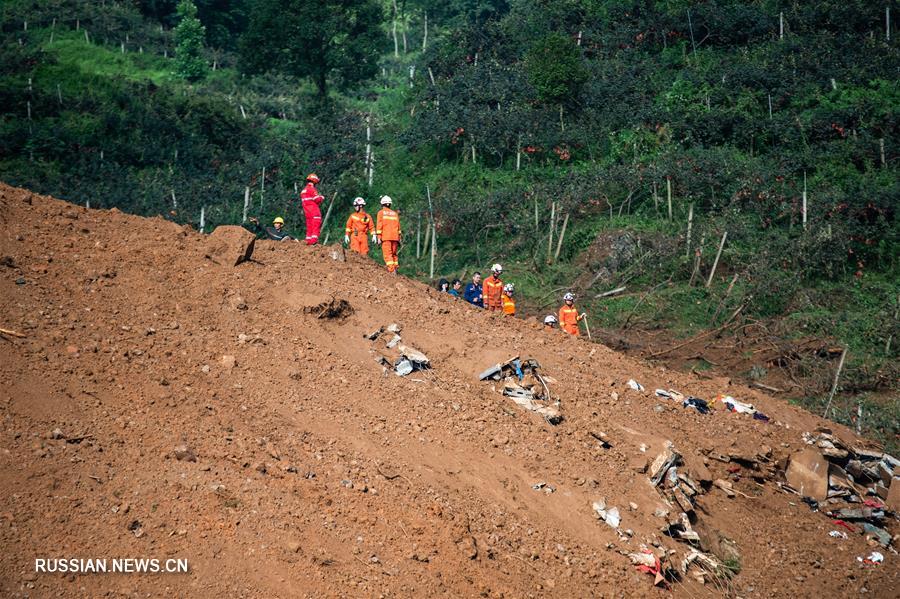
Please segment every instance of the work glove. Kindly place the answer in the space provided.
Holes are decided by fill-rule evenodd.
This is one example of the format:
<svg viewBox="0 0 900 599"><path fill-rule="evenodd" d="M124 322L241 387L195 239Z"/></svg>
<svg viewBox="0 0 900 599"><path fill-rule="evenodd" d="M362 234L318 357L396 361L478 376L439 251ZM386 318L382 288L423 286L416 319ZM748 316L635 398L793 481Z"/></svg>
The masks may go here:
<svg viewBox="0 0 900 599"><path fill-rule="evenodd" d="M379 244L378 236L377 235L373 233L372 236L372 242L375 244Z"/></svg>
<svg viewBox="0 0 900 599"><path fill-rule="evenodd" d="M583 312L579 315L579 319L584 319L586 317L586 313L584 312Z"/></svg>
<svg viewBox="0 0 900 599"><path fill-rule="evenodd" d="M349 236L347 235L345 235L344 238L344 244L349 244L350 242Z"/></svg>

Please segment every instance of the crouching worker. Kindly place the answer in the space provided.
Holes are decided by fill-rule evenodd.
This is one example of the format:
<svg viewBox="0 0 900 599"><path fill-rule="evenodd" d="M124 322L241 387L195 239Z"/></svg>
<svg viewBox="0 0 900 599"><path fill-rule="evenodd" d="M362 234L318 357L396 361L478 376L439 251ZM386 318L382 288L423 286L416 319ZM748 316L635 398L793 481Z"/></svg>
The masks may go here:
<svg viewBox="0 0 900 599"><path fill-rule="evenodd" d="M271 227L262 227L259 222L259 219L255 217L249 217L249 222L253 224L253 231L257 236L258 239L267 239L279 241L292 240L296 239L284 230L284 220L281 216L274 219Z"/></svg>
<svg viewBox="0 0 900 599"><path fill-rule="evenodd" d="M554 330L558 322L556 316L551 314L546 316L543 321L545 330Z"/></svg>
<svg viewBox="0 0 900 599"><path fill-rule="evenodd" d="M513 298L514 290L514 284L509 283L504 285L501 297L502 305L502 310L505 315L514 316L516 312L515 303Z"/></svg>

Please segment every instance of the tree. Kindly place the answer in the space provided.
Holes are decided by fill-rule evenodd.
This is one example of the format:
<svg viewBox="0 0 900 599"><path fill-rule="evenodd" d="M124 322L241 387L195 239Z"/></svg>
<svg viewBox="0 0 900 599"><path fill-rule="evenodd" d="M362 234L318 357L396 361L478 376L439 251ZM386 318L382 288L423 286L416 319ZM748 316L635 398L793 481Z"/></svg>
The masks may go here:
<svg viewBox="0 0 900 599"><path fill-rule="evenodd" d="M530 81L543 101L553 103L561 103L567 99L575 99L584 83L588 80L588 73L579 49L571 39L559 33L551 33L537 41L527 54L525 64Z"/></svg>
<svg viewBox="0 0 900 599"><path fill-rule="evenodd" d="M316 86L320 97L325 98L330 80L340 87L345 88L374 76L378 71L377 60L387 39L380 28L383 18L382 6L375 0L257 0L251 9L248 29L241 39L241 66L246 72L255 73L274 70L299 77L310 77Z"/></svg>
<svg viewBox="0 0 900 599"><path fill-rule="evenodd" d="M174 37L176 45L175 61L177 74L181 77L191 81L201 79L206 73L207 65L201 54L205 33L205 29L197 17L198 9L192 0L183 0L178 4L179 23L174 30Z"/></svg>

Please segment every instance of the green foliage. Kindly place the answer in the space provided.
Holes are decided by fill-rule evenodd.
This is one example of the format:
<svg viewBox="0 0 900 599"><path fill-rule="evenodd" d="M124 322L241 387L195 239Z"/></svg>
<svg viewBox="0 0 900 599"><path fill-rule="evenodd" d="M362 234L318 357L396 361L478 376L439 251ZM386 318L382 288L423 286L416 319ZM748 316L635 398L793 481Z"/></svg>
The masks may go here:
<svg viewBox="0 0 900 599"><path fill-rule="evenodd" d="M197 9L192 0L181 0L178 5L178 13L180 20L174 31L174 38L176 45L175 61L177 74L186 80L193 81L200 79L206 74L207 65L201 54L205 34L205 30L197 16Z"/></svg>
<svg viewBox="0 0 900 599"><path fill-rule="evenodd" d="M381 5L375 0L326 0L317 2L308 0L255 0L248 28L241 40L242 69L251 73L275 71L298 77L309 77L316 86L321 97L326 97L330 80L343 90L374 76L378 70L377 60L386 41L380 28L383 18Z"/></svg>
<svg viewBox="0 0 900 599"><path fill-rule="evenodd" d="M551 33L539 40L531 47L526 56L525 67L530 81L543 101L551 103L576 102L582 85L588 80L588 72L583 64L580 51L570 39L560 33Z"/></svg>

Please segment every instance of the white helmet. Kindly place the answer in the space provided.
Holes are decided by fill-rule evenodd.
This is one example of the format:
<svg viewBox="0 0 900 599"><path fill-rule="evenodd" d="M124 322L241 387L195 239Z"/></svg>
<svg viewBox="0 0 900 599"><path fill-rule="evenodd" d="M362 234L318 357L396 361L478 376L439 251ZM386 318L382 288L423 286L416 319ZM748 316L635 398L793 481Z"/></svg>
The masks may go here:
<svg viewBox="0 0 900 599"><path fill-rule="evenodd" d="M380 202L381 205L391 205L392 203L392 198L389 196L385 195L381 197Z"/></svg>
<svg viewBox="0 0 900 599"><path fill-rule="evenodd" d="M547 315L544 319L544 324L546 325L553 324L557 323L557 318L553 315Z"/></svg>
<svg viewBox="0 0 900 599"><path fill-rule="evenodd" d="M563 296L563 300L566 301L573 301L575 300L575 296L573 293L569 292Z"/></svg>
<svg viewBox="0 0 900 599"><path fill-rule="evenodd" d="M507 294L512 294L514 291L514 284L512 283L506 283L503 288L503 292Z"/></svg>
<svg viewBox="0 0 900 599"><path fill-rule="evenodd" d="M497 274L502 273L503 270L502 266L498 263L496 263L492 265L491 269L492 273L493 273Z"/></svg>
<svg viewBox="0 0 900 599"><path fill-rule="evenodd" d="M353 201L353 206L365 206L366 202L365 201L362 197L356 197Z"/></svg>

